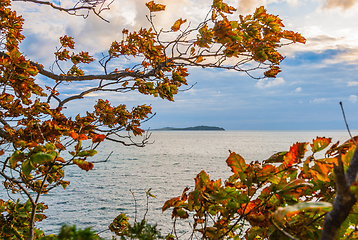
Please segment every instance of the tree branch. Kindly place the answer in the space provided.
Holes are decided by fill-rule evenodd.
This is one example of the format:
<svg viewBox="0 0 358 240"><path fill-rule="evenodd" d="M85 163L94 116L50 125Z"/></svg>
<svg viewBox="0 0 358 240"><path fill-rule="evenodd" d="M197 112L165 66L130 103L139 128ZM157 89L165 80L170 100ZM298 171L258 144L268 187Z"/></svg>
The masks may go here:
<svg viewBox="0 0 358 240"><path fill-rule="evenodd" d="M350 164L347 170L347 172L345 175L344 170L343 163L341 159L341 155L338 156L338 166L334 164L334 169L336 185L337 190L336 197L333 204L333 209L326 216L324 221L322 234L321 236L321 240L335 240L338 231L341 225L347 217L351 209L357 200L354 195L354 194L349 191L350 185L356 181L358 170L358 147L355 151Z"/></svg>
<svg viewBox="0 0 358 240"><path fill-rule="evenodd" d="M15 1L30 2L38 4L47 5L53 8L54 9L65 12L71 15L75 15L80 16L87 18L89 14L90 11L92 10L94 14L104 21L109 23L109 21L103 18L100 14L103 10L108 10L110 5L112 4L114 0L110 1L105 7L104 5L107 0L80 0L76 3L74 7L70 8L64 8L60 6L54 4L48 1L34 0L12 0ZM77 10L78 12L80 10L87 10L87 14L77 14ZM97 12L96 10L97 6L100 6ZM83 5L79 6L77 6L81 4Z"/></svg>
<svg viewBox="0 0 358 240"><path fill-rule="evenodd" d="M62 11L68 12L73 11L81 10L82 9L90 10L94 7L90 6L84 6L69 8L64 8L57 6L56 5L52 3L47 1L31 0L12 0L15 1L30 2L44 5L48 5L57 10Z"/></svg>

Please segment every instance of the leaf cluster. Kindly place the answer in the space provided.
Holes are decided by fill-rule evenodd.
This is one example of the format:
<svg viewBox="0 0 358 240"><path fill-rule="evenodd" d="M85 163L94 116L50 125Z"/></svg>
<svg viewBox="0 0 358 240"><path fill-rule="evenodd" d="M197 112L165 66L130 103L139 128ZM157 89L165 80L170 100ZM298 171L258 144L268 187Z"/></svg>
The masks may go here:
<svg viewBox="0 0 358 240"><path fill-rule="evenodd" d="M324 214L332 209L331 204L336 196L335 176L332 168L337 162L338 155L341 156L344 166L348 166L356 148L352 139L339 146L339 142L331 145L331 138L317 137L310 145L306 142L293 144L289 151L276 153L267 160L247 163L243 157L232 151L226 161L233 174L226 180L211 180L209 176L205 171L201 171L195 179L195 189L189 192L189 188L185 188L182 195L166 201L162 209L164 211L172 208L172 219L186 219L193 215L193 227L192 239L199 234L205 239L240 239L244 237L248 239L286 239L289 235L296 239L318 239L321 234ZM349 235L357 224L355 218L357 207L356 204L340 231L341 237ZM308 152L308 145L311 153L306 156ZM355 188L351 191L356 192ZM325 150L324 154L320 153Z"/></svg>

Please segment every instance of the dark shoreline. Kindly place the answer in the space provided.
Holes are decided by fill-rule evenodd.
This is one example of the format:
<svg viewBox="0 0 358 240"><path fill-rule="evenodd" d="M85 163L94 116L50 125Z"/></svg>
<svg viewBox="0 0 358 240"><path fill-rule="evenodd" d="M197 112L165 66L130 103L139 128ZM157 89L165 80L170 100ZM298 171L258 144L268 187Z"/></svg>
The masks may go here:
<svg viewBox="0 0 358 240"><path fill-rule="evenodd" d="M225 129L220 127L210 126L196 126L194 127L178 128L170 127L166 127L158 129L154 129L151 131L225 131Z"/></svg>

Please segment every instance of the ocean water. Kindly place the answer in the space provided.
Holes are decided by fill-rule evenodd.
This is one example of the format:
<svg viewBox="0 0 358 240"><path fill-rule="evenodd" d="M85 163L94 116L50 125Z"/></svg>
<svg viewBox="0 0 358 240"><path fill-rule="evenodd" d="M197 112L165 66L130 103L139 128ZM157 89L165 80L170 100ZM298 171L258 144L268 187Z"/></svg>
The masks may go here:
<svg viewBox="0 0 358 240"><path fill-rule="evenodd" d="M332 137L334 142L338 141L342 143L350 138L346 131L192 131L154 131L150 139L151 143L144 148L132 147L127 147L111 142L106 142L98 149L98 153L93 161L105 160L112 150L113 152L107 162L97 163L92 171L86 172L75 166L67 167L65 180L72 182L65 191L61 188L53 189L49 194L41 196L40 201L44 202L49 205L49 209L45 212L48 218L37 225L48 234L57 232L63 224L76 224L79 228L92 227L97 231L104 231L114 218L121 213L127 213L131 222L142 219L147 209L145 191L151 188L151 192L157 198L149 198L146 219L151 223L157 223L164 236L170 232L172 227L171 210L162 213L161 208L166 200L180 195L185 187L194 188L194 178L201 170L205 170L212 179L226 179L231 173L225 162L230 150L240 154L248 162L267 159L276 152L289 150L290 146L296 142L309 142L318 136L323 137ZM191 230L187 222L182 222L177 226L180 233L184 233ZM0 198L8 200L8 196L1 185L0 190ZM109 239L111 235L108 231L101 233L101 236ZM358 134L356 130L352 133ZM131 190L134 194L134 199Z"/></svg>

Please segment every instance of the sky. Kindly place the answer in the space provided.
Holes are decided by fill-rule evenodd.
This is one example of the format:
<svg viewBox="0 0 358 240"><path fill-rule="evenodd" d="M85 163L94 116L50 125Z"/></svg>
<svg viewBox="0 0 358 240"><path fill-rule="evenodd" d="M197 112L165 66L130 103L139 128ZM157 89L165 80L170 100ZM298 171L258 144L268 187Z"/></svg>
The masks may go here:
<svg viewBox="0 0 358 240"><path fill-rule="evenodd" d="M228 0L225 2L238 9L230 20L238 19L238 14L246 14L253 13L256 7L264 6L270 14L278 15L282 19L286 29L301 33L307 40L307 44L296 44L283 47L279 50L286 58L281 64L281 72L276 79L255 80L243 73L213 69L189 68L188 86L196 84L191 90L179 92L175 97L175 101L171 102L151 96L145 96L138 93L97 94L70 104L66 110L68 114L84 113L85 109L91 110L96 98L107 98L114 104L126 104L130 107L142 104L150 104L156 114L151 120L143 124L143 128L184 127L201 125L218 126L230 130L313 130L346 129L339 104L342 100L350 129L358 129L358 27L358 0ZM19 49L30 59L41 63L48 69L54 61L53 53L59 45L58 38L66 34L74 37L77 49L89 51L98 61L114 40L121 40L121 29L137 30L141 27L149 27L145 16L149 13L144 0L115 0L109 9L101 15L111 23L105 22L93 14L86 18L72 16L35 3L13 2L12 8L25 18L24 31L25 39ZM194 25L204 19L212 4L212 0L157 0L156 3L166 4L166 11L156 13L155 22L158 28L168 29L179 18L184 18ZM75 3L71 0L55 1L63 7L71 7ZM100 71L100 65L96 64L87 69L88 73ZM69 85L65 90L68 95L78 86ZM118 63L121 67L125 63Z"/></svg>

